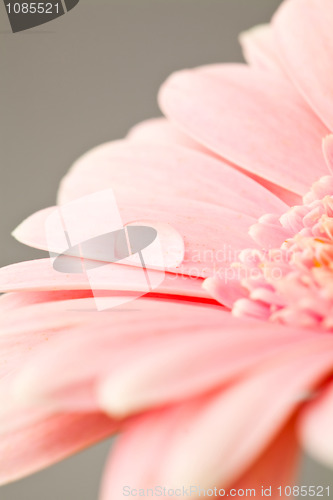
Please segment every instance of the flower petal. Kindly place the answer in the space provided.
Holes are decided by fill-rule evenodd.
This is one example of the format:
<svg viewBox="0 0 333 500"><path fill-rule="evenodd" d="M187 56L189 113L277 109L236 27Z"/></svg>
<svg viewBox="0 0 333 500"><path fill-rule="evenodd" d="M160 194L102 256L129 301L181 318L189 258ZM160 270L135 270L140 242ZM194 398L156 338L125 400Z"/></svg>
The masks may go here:
<svg viewBox="0 0 333 500"><path fill-rule="evenodd" d="M333 10L333 4L331 0L294 0L284 2L276 14L273 21L279 54L290 77L311 106L331 131L333 131L333 80L331 76L333 71L332 59L333 47L333 32L332 28Z"/></svg>
<svg viewBox="0 0 333 500"><path fill-rule="evenodd" d="M67 203L75 198L108 188L113 189L117 201L121 209L123 204L134 205L139 193L146 204L150 204L158 210L159 200L165 198L173 202L173 210L176 210L178 200L186 200L209 203L258 217L268 212L279 213L286 209L286 205L279 199L255 181L224 162L201 152L171 144L163 145L133 144L127 141L107 143L94 149L77 161L62 182L59 195L60 204ZM155 124L151 127L155 130Z"/></svg>
<svg viewBox="0 0 333 500"><path fill-rule="evenodd" d="M219 65L205 67L190 71L181 71L171 76L163 86L160 93L160 103L164 113L193 138L223 157L250 172L298 194L304 194L319 176L328 172L321 150L321 139L328 133L327 129L317 118L290 83L278 76L242 65Z"/></svg>
<svg viewBox="0 0 333 500"><path fill-rule="evenodd" d="M325 159L332 175L333 175L333 135L331 134L324 138L323 143L323 151Z"/></svg>
<svg viewBox="0 0 333 500"><path fill-rule="evenodd" d="M69 298L78 298L76 291L87 291L91 290L91 286L85 274L71 274L61 273L55 270L50 259L39 259L39 260L24 262L8 266L0 269L0 292L21 292L16 294L18 301L24 292L33 292L50 291L50 300L55 300L54 292L58 292L58 300L65 300ZM202 288L202 280L175 275L167 273L162 283L153 292L168 296L172 295L186 297L193 297L205 299L209 299L210 295ZM95 289L99 291L105 290L112 291L140 291L140 281L136 275L141 272L138 268L117 264L113 264L113 271L109 280L103 280L99 283L94 281ZM152 269L151 273L156 274L160 272ZM47 299L44 294L42 301L46 303Z"/></svg>
<svg viewBox="0 0 333 500"><path fill-rule="evenodd" d="M38 297L31 298L28 294L20 294L20 313L18 314L16 294L9 294L0 298L1 321L0 348L0 397L1 401L0 416L0 484L15 480L44 468L114 433L119 424L99 412L83 414L68 413L64 414L53 412L51 408L45 405L36 405L32 408L22 405L14 397L12 390L12 383L24 364L44 344L52 344L52 340L63 332L74 331L77 327L79 331L88 319L74 311L66 313L64 302L49 304L38 303ZM62 310L62 315L50 314L52 307L57 311Z"/></svg>
<svg viewBox="0 0 333 500"><path fill-rule="evenodd" d="M265 24L256 26L253 28L240 34L239 39L243 50L243 54L246 60L250 65L259 69L267 70L284 76L287 74L284 71L277 51L272 28L269 24Z"/></svg>
<svg viewBox="0 0 333 500"><path fill-rule="evenodd" d="M199 143L195 141L172 124L166 118L157 118L144 121L133 127L129 132L126 139L139 144L153 144L176 145L208 154L208 155L213 156L212 152L205 148Z"/></svg>
<svg viewBox="0 0 333 500"><path fill-rule="evenodd" d="M332 347L328 356L322 343L321 352L312 356L310 345L298 356L295 349L290 349L284 357L276 356L276 363L271 361L264 367L258 367L258 371L249 376L241 383L220 394L195 414L187 426L187 432L183 432L172 440L167 455L167 461L162 472L162 478L173 478L176 484L180 484L184 480L190 484L196 482L207 487L213 484L224 484L232 480L254 460L265 448L271 439L299 405L299 396L303 391L317 382L329 369L332 358ZM303 354L310 364L305 368ZM199 455L195 450L201 450ZM293 359L291 363L290 354Z"/></svg>
<svg viewBox="0 0 333 500"><path fill-rule="evenodd" d="M206 279L203 284L203 288L209 293L209 295L229 309L233 309L232 308L236 300L243 298L248 297L249 294L247 290L241 285L241 281L238 276L237 270L231 268L226 270L223 277L219 276L215 276L211 278Z"/></svg>
<svg viewBox="0 0 333 500"><path fill-rule="evenodd" d="M189 335L201 330L211 332L212 338L218 337L223 308L210 306L209 314L205 306L178 303L172 302L172 317L170 317L170 301L142 299L135 302L135 309L130 304L104 314L89 311L92 302L87 299L53 304L43 304L39 312L37 306L31 306L29 315L41 316L35 328L48 332L52 327L54 316L62 316L64 323L60 331L63 340L52 337L45 349L41 348L22 361L13 386L17 399L23 402L37 401L46 403L57 409L95 409L100 406L97 402L97 383L119 366L130 367L130 359L136 360L139 350L145 358L148 353L156 350L160 346L177 345L177 339L184 339L179 349L183 350L183 342L189 341ZM16 332L25 331L27 311L23 310L21 314L24 322L21 326L14 310L11 317L15 324ZM82 324L77 327L77 337L74 333L76 315L80 312L82 307ZM197 344L206 342L203 334L196 337ZM15 346L16 338L9 329L10 340ZM86 360L83 364L74 362L79 358ZM228 314L227 318L235 324L235 319ZM1 329L6 332L6 324ZM93 324L94 334L90 333ZM203 369L206 365L203 359Z"/></svg>
<svg viewBox="0 0 333 500"><path fill-rule="evenodd" d="M291 420L268 447L255 463L247 470L243 476L236 481L232 486L236 490L243 489L244 491L255 490L257 496L262 496L262 487L271 499L276 500L285 498L277 488L282 487L282 492L286 486L297 485L297 477L299 458L300 453L295 430L295 422L293 418Z"/></svg>
<svg viewBox="0 0 333 500"><path fill-rule="evenodd" d="M41 303L38 297L27 294L10 294L0 298L0 304L1 313L0 326L0 398L2 402L0 409L1 428L3 428L3 419L8 420L11 413L18 411L19 405L12 392L12 382L19 374L23 365L45 344L49 347L59 335L65 335L69 332L91 330L92 324L97 328L103 320L96 311L82 315L82 311L70 311L71 304L80 304L81 300L61 301L59 296L56 302ZM83 300L83 304L92 305L92 298ZM15 300L18 295L20 297L19 301Z"/></svg>
<svg viewBox="0 0 333 500"><path fill-rule="evenodd" d="M168 120L164 118L156 118L140 123L132 129L131 129L127 138L134 142L148 144L152 144L156 143L168 145L180 145L206 154L217 159L222 163L222 158L192 139ZM301 200L300 196L286 190L279 186L254 175L249 176L263 186L269 191L285 202L289 206L300 204ZM224 159L223 163L226 163L235 169L242 171L240 168Z"/></svg>
<svg viewBox="0 0 333 500"><path fill-rule="evenodd" d="M301 350L307 342L316 341L312 333L281 328L280 325L270 325L269 330L264 322L238 320L221 308L196 306L189 304L172 303L173 317L166 322L170 309L170 302L143 300L136 301L136 309L121 308L127 314L105 316L101 321L100 330L91 335L88 319L84 329L53 340L51 348L46 344L24 363L14 383L15 394L21 399L29 401L47 402L59 410L69 410L101 408L116 417L138 412L153 406L158 406L180 401L220 386L252 368L261 361L272 357L296 344ZM85 360L84 366L74 363L78 357ZM81 301L72 301L72 308L76 307L75 302ZM50 309L50 317L54 309L53 305Z"/></svg>
<svg viewBox="0 0 333 500"><path fill-rule="evenodd" d="M116 430L118 425L108 417L100 413L82 414L52 414L46 415L42 412L35 412L32 416L28 411L11 430L0 430L0 485L16 480L45 468L113 434ZM10 418L15 418L15 415Z"/></svg>
<svg viewBox="0 0 333 500"><path fill-rule="evenodd" d="M132 421L119 440L117 447L112 456L106 475L103 499L120 498L123 486L129 482L135 487L146 488L161 484L171 488L181 487L185 485L198 484L203 488L209 488L213 485L227 486L233 483L266 449L300 404L300 397L303 391L312 386L330 369L332 356L332 344L327 352L328 345L325 340L319 348L309 344L303 349L291 348L285 356L276 356L275 362L270 361L264 365L259 365L256 371L232 386L213 395L159 411L141 415Z"/></svg>
<svg viewBox="0 0 333 500"><path fill-rule="evenodd" d="M319 396L315 394L313 402L308 404L301 414L300 419L300 436L305 449L316 459L328 466L333 468L333 429L332 425L333 413L333 385L331 382Z"/></svg>
<svg viewBox="0 0 333 500"><path fill-rule="evenodd" d="M171 333L166 337L147 339L127 350L126 359L108 374L106 372L99 386L99 400L102 408L114 417L122 418L131 413L146 410L150 407L164 405L183 400L219 386L247 372L264 360L272 358L282 351L287 351L295 342L301 347L304 340L303 332L299 333L274 328L269 328L262 322L249 323L232 321L229 313L220 312L220 324L215 329L207 330L198 316L196 324L202 331L193 333L189 342L188 333ZM188 325L188 329L194 329L194 325Z"/></svg>

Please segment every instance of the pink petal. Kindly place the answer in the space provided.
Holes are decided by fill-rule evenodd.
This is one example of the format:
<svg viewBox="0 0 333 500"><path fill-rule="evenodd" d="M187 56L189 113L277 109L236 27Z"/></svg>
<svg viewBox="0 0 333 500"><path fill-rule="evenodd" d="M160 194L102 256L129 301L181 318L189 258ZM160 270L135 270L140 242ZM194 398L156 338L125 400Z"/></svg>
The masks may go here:
<svg viewBox="0 0 333 500"><path fill-rule="evenodd" d="M277 51L272 28L268 23L263 25L260 25L242 33L239 38L243 50L243 54L247 62L252 66L263 70L267 70L273 73L276 73L280 76L285 76L285 72L282 65Z"/></svg>
<svg viewBox="0 0 333 500"><path fill-rule="evenodd" d="M43 345L47 345L48 355L52 350L52 346L58 337L63 336L68 340L68 334L72 334L76 331L82 333L94 331L104 325L104 315L97 312L93 299L89 298L70 300L60 300L61 297L56 297L56 302L40 302L42 298L49 300L49 293L40 298L34 294L31 300L30 294L10 294L0 299L1 316L0 323L1 334L0 339L0 398L2 402L0 409L0 417L6 417L17 408L21 403L12 390L14 381L20 373L24 364L29 362L32 357L36 355L39 349L43 350ZM22 297L17 301L18 296ZM19 306L19 315L17 306Z"/></svg>
<svg viewBox="0 0 333 500"><path fill-rule="evenodd" d="M272 492L270 498L274 500L282 499L278 488L282 487L283 493L286 486L290 486L297 485L297 475L300 455L299 448L295 433L295 423L293 418L278 435L256 462L246 471L244 475L231 486L237 490L241 489L246 490L254 489L256 492L256 496L262 496L262 487L266 493Z"/></svg>
<svg viewBox="0 0 333 500"><path fill-rule="evenodd" d="M0 352L0 398L2 402L0 410L0 482L3 483L15 480L48 466L84 448L113 433L117 427L113 421L100 413L82 414L62 414L53 412L50 407L45 406L30 408L22 404L13 396L12 383L24 364L44 344L52 344L52 340L62 332L74 331L76 327L80 330L87 320L83 315L73 311L66 314L64 303L40 304L37 299L31 300L29 294L22 294L19 315L15 303L15 294L10 294L0 298L1 319ZM50 314L52 307L57 311L61 310L62 314Z"/></svg>
<svg viewBox="0 0 333 500"><path fill-rule="evenodd" d="M190 343L188 332L173 334L159 338L149 338L126 350L126 359L108 374L106 372L99 387L99 400L102 408L114 417L123 417L131 413L148 409L152 406L168 404L183 400L212 389L244 373L265 359L272 358L282 351L287 351L294 342L301 346L304 340L303 331L299 334L277 328L268 332L265 323L237 322L232 320L229 313L220 312L220 323L210 331L200 321L200 317L196 317L196 325L200 332L191 334ZM193 330L194 326L189 324L186 329ZM219 330L223 326L223 333Z"/></svg>
<svg viewBox="0 0 333 500"><path fill-rule="evenodd" d="M27 359L23 367L23 361L15 383L15 392L20 400L28 401L35 400L42 401L58 408L96 409L97 385L99 378L107 375L120 366L130 367L129 360L136 357L140 351L144 357L153 350L158 352L159 346L177 345L180 338L185 342L194 331L206 328L213 338L218 335L222 309L210 307L209 314L206 308L188 304L172 303L173 316L169 319L171 303L162 301L140 300L135 302L135 309L130 305L124 306L118 311L111 311L107 314L89 312L90 302L86 299L69 301L65 303L43 305L43 316L48 310L48 318L40 319L44 332L51 328L53 315L61 315L66 318L69 326L63 326L61 332L63 340L52 338L51 347L41 348ZM76 337L71 323L82 306L82 324L78 328ZM196 337L197 344L206 343L204 335ZM83 364L74 362L78 358L86 360ZM227 315L231 322L235 322L231 315ZM94 324L94 335L90 333ZM37 307L31 307L36 313ZM182 353L183 343L179 347ZM55 370L57 375L50 375ZM16 341L12 334L12 342ZM70 330L70 336L66 334ZM21 328L17 325L16 330ZM21 329L25 328L23 323Z"/></svg>
<svg viewBox="0 0 333 500"><path fill-rule="evenodd" d="M0 431L0 483L2 484L17 480L51 465L113 434L116 429L115 423L109 418L99 413L85 414L76 414L40 415L36 412L32 419L29 413L20 419L19 424L11 430Z"/></svg>
<svg viewBox="0 0 333 500"><path fill-rule="evenodd" d="M286 205L275 196L256 182L219 159L215 159L201 152L188 149L172 144L160 145L134 144L127 141L105 144L96 148L77 161L62 182L59 197L60 203L66 203L75 198L97 191L112 188L121 209L123 205L134 205L135 200L140 200L139 193L146 204L150 204L158 210L159 200L164 198L168 200L185 200L210 203L218 206L227 208L256 217L268 212L279 213L286 209ZM178 207L173 202L173 212Z"/></svg>
<svg viewBox="0 0 333 500"><path fill-rule="evenodd" d="M289 229L283 227L279 221L279 217L273 216L268 214L260 218L256 224L255 224L249 229L249 233L254 241L263 248L267 249L276 247L280 247L285 240L289 238L293 237L294 233Z"/></svg>
<svg viewBox="0 0 333 500"><path fill-rule="evenodd" d="M330 467L333 467L333 430L332 426L333 412L333 384L330 382L319 396L315 394L313 402L308 404L301 413L300 422L300 434L302 442L307 452L311 454L315 459Z"/></svg>
<svg viewBox="0 0 333 500"><path fill-rule="evenodd" d="M158 486L157 470L167 448L169 436L186 421L186 406L176 406L164 412L151 412L135 418L129 424L125 430L115 442L106 467L99 500L121 500L124 496L124 487L128 486L132 489L144 488L148 485ZM167 482L161 486L168 488L172 483L172 478L168 478Z"/></svg>
<svg viewBox="0 0 333 500"><path fill-rule="evenodd" d="M173 146L177 145L208 154L209 155L213 155L210 151L192 139L177 128L165 118L158 118L147 120L133 127L129 132L126 139L139 144L160 144Z"/></svg>
<svg viewBox="0 0 333 500"><path fill-rule="evenodd" d="M330 353L327 342L313 343L306 346L289 349L285 356L276 356L275 360L259 365L257 370L238 383L211 396L149 414L145 414L134 420L121 438L112 456L106 475L103 499L120 497L122 485L130 483L134 487L152 487L158 484L174 487L180 487L185 484L199 484L204 488L209 488L213 485L227 486L235 481L260 456L300 404L300 396L305 389L313 386L324 373L330 370L333 346L330 340Z"/></svg>
<svg viewBox="0 0 333 500"><path fill-rule="evenodd" d="M3 313L23 307L36 304L41 304L47 302L65 301L69 300L85 298L92 298L93 294L90 289L74 290L69 289L54 291L50 285L48 288L46 283L45 291L37 291L35 292L30 289L26 292L26 285L23 285L22 291L6 293L0 297L0 308ZM15 288L14 284L13 288Z"/></svg>
<svg viewBox="0 0 333 500"><path fill-rule="evenodd" d="M46 340L48 334L55 335L63 330L61 329L81 328L85 325L87 321L102 321L102 316L94 309L89 312L89 307L93 305L93 298L73 299L72 305L69 300L50 302L30 301L28 292L27 294L22 294L24 298L21 302L20 315L14 305L8 308L8 302L12 302L16 303L16 297L21 294L9 294L0 298L0 312L2 312L2 304L5 303L6 314L1 314L0 320L1 336L0 334L1 349L3 344L8 345L15 350L14 334L22 335L22 340L28 340L27 335L31 335L31 339L34 343ZM88 309L87 315L82 314L81 307L85 310L85 305ZM78 307L74 310L73 302ZM24 345L19 347L25 350ZM26 308L24 305L26 301Z"/></svg>
<svg viewBox="0 0 333 500"><path fill-rule="evenodd" d="M333 175L333 135L331 134L324 138L323 143L323 151L325 159L332 175Z"/></svg>
<svg viewBox="0 0 333 500"><path fill-rule="evenodd" d="M0 269L0 292L21 292L14 295L17 301L21 300L23 291L29 293L23 295L44 302L50 300L63 300L80 298L79 291L86 292L85 296L92 296L89 282L85 274L65 274L54 270L50 259L40 259L11 265ZM202 288L202 280L167 273L162 284L153 291L158 294L209 299L210 295ZM102 280L101 283L96 283L96 290L121 291L136 291L138 282L137 274L141 272L138 268L118 264L114 264L114 271L112 275L112 280ZM49 291L49 295L39 293L34 294L30 292L40 292ZM160 272L153 269L151 273L156 274Z"/></svg>
<svg viewBox="0 0 333 500"><path fill-rule="evenodd" d="M317 200L322 200L326 196L331 196L333 191L333 179L332 175L328 175L321 178L315 182L312 186L310 191L303 197L303 201L305 205Z"/></svg>
<svg viewBox="0 0 333 500"><path fill-rule="evenodd" d="M132 141L139 143L152 144L156 143L168 145L179 145L202 152L214 157L222 162L222 158L215 154L211 151L189 137L168 120L164 118L156 118L140 123L131 129L127 138ZM297 205L301 203L301 197L278 186L254 175L249 176L272 193L282 200L289 206ZM232 167L242 171L238 167L230 162L223 161Z"/></svg>
<svg viewBox="0 0 333 500"><path fill-rule="evenodd" d="M20 372L24 364L45 344L49 346L59 335L65 335L69 332L80 331L91 330L93 324L97 328L102 321L102 317L95 311L85 314L81 311L69 310L73 304L80 304L81 300L60 301L49 303L41 303L36 295L31 298L29 294L9 294L0 299L1 316L0 323L1 334L0 339L0 398L2 402L0 409L0 418L7 418L10 414L18 410L18 403L12 391L12 382ZM83 299L83 303L91 306L92 299ZM20 295L20 301L15 299ZM4 427L1 422L0 428ZM18 315L18 306L20 307Z"/></svg>
<svg viewBox="0 0 333 500"><path fill-rule="evenodd" d="M136 310L122 309L127 314L121 314L114 318L112 313L101 320L100 330L91 336L88 317L83 331L83 326L76 334L72 329L70 337L62 336L52 341L52 348L46 345L38 350L35 355L26 361L15 381L15 392L24 399L48 402L58 409L90 409L101 407L117 417L154 406L182 400L220 385L249 369L262 360L288 348L295 343L302 346L312 334L282 328L278 325L270 326L269 334L265 323L236 320L232 315L218 308L210 307L209 311L204 307L172 303L173 318L166 321L170 308L170 302L155 302L148 300L136 301ZM74 363L78 357L86 360L84 366ZM74 300L71 307L77 307ZM137 328L133 332L133 323Z"/></svg>
<svg viewBox="0 0 333 500"><path fill-rule="evenodd" d="M332 132L333 129L333 81L331 77L332 72L333 34L332 28L333 10L333 4L331 0L293 0L283 3L274 18L274 26L278 49L285 68L293 81L314 110Z"/></svg>
<svg viewBox="0 0 333 500"><path fill-rule="evenodd" d="M172 435L165 463L162 464L161 476L164 480L173 479L176 484L195 483L208 487L212 484L226 484L240 474L263 450L276 434L277 430L297 407L299 393L312 384L328 370L332 359L332 349L329 356L322 344L321 351L312 356L311 348L309 344L305 349L290 349L284 357L277 356L275 362L269 361L266 366L258 367L258 371L238 385L220 393L205 405L197 407L180 433ZM311 366L304 367L304 355ZM289 356L293 350L294 356L291 363Z"/></svg>
<svg viewBox="0 0 333 500"><path fill-rule="evenodd" d="M206 279L203 284L203 288L209 293L209 295L222 304L231 310L236 300L243 298L248 297L248 291L242 287L240 280L237 276L237 272L232 268L228 269L223 277L215 277Z"/></svg>
<svg viewBox="0 0 333 500"><path fill-rule="evenodd" d="M267 305L263 303L259 302L252 301L246 298L237 300L233 308L232 313L235 317L241 317L245 316L256 319L264 321L269 321L269 309Z"/></svg>
<svg viewBox="0 0 333 500"><path fill-rule="evenodd" d="M161 89L160 102L163 111L194 139L246 170L297 194L304 194L319 176L328 172L321 150L321 141L328 131L299 96L296 90L284 79L270 73L239 65L221 65L200 68L195 70L178 72L170 77Z"/></svg>
<svg viewBox="0 0 333 500"><path fill-rule="evenodd" d="M136 301L134 310L132 304L127 304L104 313L98 313L92 299L81 299L34 304L21 308L19 316L16 309L9 310L1 319L0 326L2 333L0 340L0 355L4 361L4 369L10 372L10 377L0 381L0 392L12 390L12 398L25 404L37 396L46 395L42 402L52 408L57 398L49 398L47 394L54 393L59 389L63 389L62 400L68 397L71 404L78 408L77 400L84 401L84 409L96 410L96 394L92 390L96 377L103 375L101 371L113 368L113 363L119 363L123 352L143 338L166 333L188 331L195 323L190 316L201 317L201 323L207 326L216 322L216 316L221 307L212 308L208 319L206 305L186 305L175 300L172 304L175 316L174 320L166 321L170 314L171 301L165 302L160 300L144 299ZM41 371L47 370L52 366L57 371L56 376L44 381L40 378ZM98 352L93 357L90 353L87 359L84 347L91 343ZM66 355L62 360L58 357L64 345L60 336L66 345ZM84 363L76 363L81 349ZM61 363L70 364L63 372L59 368ZM82 387L82 392L78 390L78 381ZM76 351L74 363L71 356ZM71 390L75 386L74 395ZM24 365L28 370L22 370ZM75 330L79 336L74 335ZM42 345L46 346L45 352ZM19 378L19 383L14 383Z"/></svg>
<svg viewBox="0 0 333 500"><path fill-rule="evenodd" d="M20 242L29 246L30 246L48 251L48 244L46 236L46 230L45 225L48 218L50 216L54 213L56 207L53 206L36 212L32 215L26 219L12 232L12 236Z"/></svg>
<svg viewBox="0 0 333 500"><path fill-rule="evenodd" d="M290 207L291 206L298 205L302 203L302 196L295 193L287 190L279 186L257 176L252 174L247 173L249 176L258 182L275 195L283 201Z"/></svg>

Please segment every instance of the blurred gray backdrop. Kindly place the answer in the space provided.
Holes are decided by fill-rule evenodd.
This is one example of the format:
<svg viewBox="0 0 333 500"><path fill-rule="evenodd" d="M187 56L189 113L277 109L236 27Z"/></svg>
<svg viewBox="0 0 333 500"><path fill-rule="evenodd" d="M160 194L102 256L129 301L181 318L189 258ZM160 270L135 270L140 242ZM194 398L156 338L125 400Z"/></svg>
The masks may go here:
<svg viewBox="0 0 333 500"><path fill-rule="evenodd" d="M236 38L239 32L260 23L268 22L281 0L82 0L77 7L66 15L44 26L13 35L10 30L3 2L0 6L1 81L0 186L0 233L1 241L0 266L41 256L40 252L27 248L14 241L9 234L25 217L37 210L54 203L58 183L73 161L84 152L102 142L123 137L132 125L140 121L160 114L156 102L156 96L159 86L170 73L181 68L216 62L241 61L242 55ZM99 482L110 443L105 443L22 481L0 488L0 500L97 500ZM332 484L332 473L307 460L303 469L302 484Z"/></svg>

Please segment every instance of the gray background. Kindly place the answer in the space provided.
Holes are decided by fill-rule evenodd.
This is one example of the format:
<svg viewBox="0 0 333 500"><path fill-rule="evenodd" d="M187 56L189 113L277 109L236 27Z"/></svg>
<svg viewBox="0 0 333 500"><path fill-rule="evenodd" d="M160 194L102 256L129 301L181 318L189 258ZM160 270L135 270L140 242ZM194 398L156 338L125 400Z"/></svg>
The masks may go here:
<svg viewBox="0 0 333 500"><path fill-rule="evenodd" d="M4 5L0 5L1 130L0 137L1 178L0 208L1 266L43 255L19 244L11 238L10 233L26 216L39 209L54 203L58 182L75 159L90 148L105 141L122 137L132 125L143 119L160 115L155 99L159 86L172 71L201 64L243 60L237 40L238 32L268 20L281 1L277 0L121 0L95 1L81 0L78 6L68 14L48 24L29 31L13 35L10 31ZM17 483L0 488L0 500L96 500L102 468L110 443L104 443L90 450ZM302 484L332 484L332 473L307 460L304 466Z"/></svg>

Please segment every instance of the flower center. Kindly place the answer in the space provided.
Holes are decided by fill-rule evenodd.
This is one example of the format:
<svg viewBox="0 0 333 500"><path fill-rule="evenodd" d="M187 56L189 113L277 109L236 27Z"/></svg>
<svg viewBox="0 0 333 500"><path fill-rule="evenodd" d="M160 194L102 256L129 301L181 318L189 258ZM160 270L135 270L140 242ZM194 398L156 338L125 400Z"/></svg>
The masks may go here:
<svg viewBox="0 0 333 500"><path fill-rule="evenodd" d="M250 249L242 252L238 262L233 264L243 287L247 290L248 296L235 302L233 308L233 315L259 317L266 320L305 327L319 327L326 330L333 330L333 195L333 177L325 177L316 183L309 194L304 197L304 204L292 208L279 219L266 216L261 219L255 229L264 235L269 219L269 231L281 236L281 246L261 251Z"/></svg>

